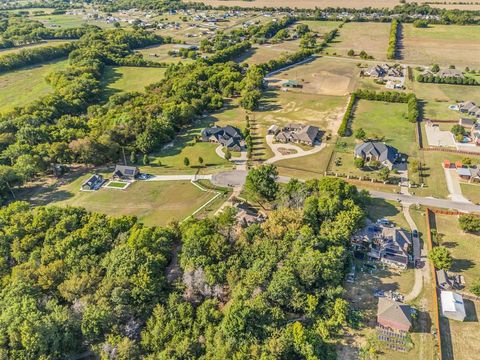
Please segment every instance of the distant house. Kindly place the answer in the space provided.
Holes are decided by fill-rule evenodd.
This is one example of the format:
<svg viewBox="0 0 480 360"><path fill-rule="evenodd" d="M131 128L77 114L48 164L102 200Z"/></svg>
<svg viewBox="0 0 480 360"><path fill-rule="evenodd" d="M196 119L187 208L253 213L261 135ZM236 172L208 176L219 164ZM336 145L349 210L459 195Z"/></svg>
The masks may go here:
<svg viewBox="0 0 480 360"><path fill-rule="evenodd" d="M394 164L397 160L399 156L397 149L381 142L373 141L368 141L357 145L354 150L354 156L357 158L361 158L368 162L373 160L378 161L384 166L392 170Z"/></svg>
<svg viewBox="0 0 480 360"><path fill-rule="evenodd" d="M459 125L464 126L462 127L469 129L469 131L476 122L474 120L467 118L461 118L459 121Z"/></svg>
<svg viewBox="0 0 480 360"><path fill-rule="evenodd" d="M387 70L383 67L379 65L375 65L365 71L365 74L368 76L376 78L380 78L384 77L387 73Z"/></svg>
<svg viewBox="0 0 480 360"><path fill-rule="evenodd" d="M317 140L319 133L318 127L307 125L300 125L302 124L288 123L282 130L276 134L275 139L276 141L286 143L290 142L303 144L313 146Z"/></svg>
<svg viewBox="0 0 480 360"><path fill-rule="evenodd" d="M377 310L377 323L382 326L388 328L399 331L408 332L412 326L412 322L411 317L412 309L408 305L389 299L385 297L380 297L379 300Z"/></svg>
<svg viewBox="0 0 480 360"><path fill-rule="evenodd" d="M462 296L456 293L449 291L441 291L441 303L442 315L447 318L454 320L460 321L464 321L466 316L466 312L464 302Z"/></svg>
<svg viewBox="0 0 480 360"><path fill-rule="evenodd" d="M459 78L463 79L465 77L462 71L455 69L441 69L436 75L442 78Z"/></svg>
<svg viewBox="0 0 480 360"><path fill-rule="evenodd" d="M120 165L116 165L113 175L113 179L126 180L134 180L140 173L139 168L134 166Z"/></svg>
<svg viewBox="0 0 480 360"><path fill-rule="evenodd" d="M279 134L277 133L281 130L280 129L277 125L272 125L268 128L267 133L270 135L274 135Z"/></svg>
<svg viewBox="0 0 480 360"><path fill-rule="evenodd" d="M94 174L85 181L81 186L81 190L85 191L89 191L98 190L104 182L105 181L103 177L102 176L98 174Z"/></svg>
<svg viewBox="0 0 480 360"><path fill-rule="evenodd" d="M443 270L438 270L436 271L438 287L442 289L443 290L449 290L453 289L453 284L449 277L447 272L446 271L442 269Z"/></svg>
<svg viewBox="0 0 480 360"><path fill-rule="evenodd" d="M467 113L469 113L471 110L472 109L476 107L476 105L474 102L470 101L465 101L467 102L462 102L458 104L458 108L460 112Z"/></svg>
<svg viewBox="0 0 480 360"><path fill-rule="evenodd" d="M288 80L282 84L282 87L287 88L303 88L303 85L297 81L293 80Z"/></svg>
<svg viewBox="0 0 480 360"><path fill-rule="evenodd" d="M201 133L201 140L204 142L218 143L232 151L241 151L244 144L243 138L240 131L236 128L229 125L224 127L220 127L216 126L204 129Z"/></svg>
<svg viewBox="0 0 480 360"><path fill-rule="evenodd" d="M393 65L385 64L379 65L377 64L368 69L364 71L364 74L371 77L379 79L382 78L404 78L404 73L403 69L401 65Z"/></svg>

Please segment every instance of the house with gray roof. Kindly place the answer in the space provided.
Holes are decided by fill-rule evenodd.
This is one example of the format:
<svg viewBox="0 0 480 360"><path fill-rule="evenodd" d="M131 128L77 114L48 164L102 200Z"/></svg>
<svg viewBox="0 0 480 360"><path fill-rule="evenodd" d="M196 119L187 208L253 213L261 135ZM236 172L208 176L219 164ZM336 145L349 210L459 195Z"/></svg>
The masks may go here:
<svg viewBox="0 0 480 360"><path fill-rule="evenodd" d="M472 109L476 107L476 105L474 102L470 101L465 101L467 102L462 102L458 104L458 108L460 112L467 113L469 113L471 110Z"/></svg>
<svg viewBox="0 0 480 360"><path fill-rule="evenodd" d="M397 149L393 147L377 141L369 141L358 144L356 147L355 145L354 154L355 158L362 158L366 162L374 161L378 161L384 166L391 170L394 164L397 160L399 156Z"/></svg>
<svg viewBox="0 0 480 360"><path fill-rule="evenodd" d="M441 69L437 74L437 76L444 78L459 78L463 79L465 77L462 71L455 69Z"/></svg>
<svg viewBox="0 0 480 360"><path fill-rule="evenodd" d="M201 141L206 142L217 143L232 151L241 151L245 144L240 130L232 126L228 125L229 126L222 127L214 126L209 128L205 128L201 133Z"/></svg>
<svg viewBox="0 0 480 360"><path fill-rule="evenodd" d="M134 180L140 173L139 168L134 166L120 165L116 165L115 169L113 173L113 177L114 179L125 180Z"/></svg>
<svg viewBox="0 0 480 360"><path fill-rule="evenodd" d="M279 132L275 136L276 141L285 143L290 142L303 144L313 146L317 140L319 135L319 131L318 127L313 126L309 125L303 125L299 124L289 123Z"/></svg>
<svg viewBox="0 0 480 360"><path fill-rule="evenodd" d="M410 236L406 231L400 228L396 227L393 228L382 225L377 225L377 231L371 241L370 250L367 255L371 258L378 260L390 267L404 270L407 269L409 261L409 249L412 243Z"/></svg>
<svg viewBox="0 0 480 360"><path fill-rule="evenodd" d="M383 327L398 331L408 332L412 325L412 310L410 306L384 297L380 297L379 300L377 310L377 323Z"/></svg>

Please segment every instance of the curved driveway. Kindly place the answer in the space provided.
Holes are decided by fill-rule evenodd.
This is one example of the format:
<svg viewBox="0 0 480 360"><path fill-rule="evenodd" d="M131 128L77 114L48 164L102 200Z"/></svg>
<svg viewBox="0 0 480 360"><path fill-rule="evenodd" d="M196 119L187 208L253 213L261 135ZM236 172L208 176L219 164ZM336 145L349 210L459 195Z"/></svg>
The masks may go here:
<svg viewBox="0 0 480 360"><path fill-rule="evenodd" d="M289 143L273 143L274 135L266 135L266 142L273 152L274 156L265 161L265 163L270 164L274 163L281 160L296 158L314 154L324 149L326 145L323 143L319 145L315 145L312 149L307 151L293 144ZM296 151L296 153L292 154L285 155L280 152L281 147L282 148Z"/></svg>

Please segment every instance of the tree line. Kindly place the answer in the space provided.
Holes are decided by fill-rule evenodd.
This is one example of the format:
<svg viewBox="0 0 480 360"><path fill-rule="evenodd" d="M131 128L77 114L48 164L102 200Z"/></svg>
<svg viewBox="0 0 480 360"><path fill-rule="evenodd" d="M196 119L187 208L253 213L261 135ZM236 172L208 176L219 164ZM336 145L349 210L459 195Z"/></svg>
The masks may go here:
<svg viewBox="0 0 480 360"><path fill-rule="evenodd" d="M2 280L0 299L0 355L5 358L61 359L87 352L101 359L177 359L192 358L229 359L336 359L335 341L345 327L352 325L357 320L343 296L343 281L349 260L348 247L350 236L364 221L367 196L342 180L325 178L304 183L294 180L281 189L277 186L269 194L269 204L276 206L264 223L243 227L237 224L235 210L227 209L217 217L200 220L193 219L180 225L175 224L162 228L147 228L130 216L113 218L76 208L33 207L18 201L0 209L0 273ZM269 181L276 169L267 166L249 174L249 182L261 184ZM166 278L172 266L173 248L182 242L177 268L182 276ZM257 190L263 193L266 188L260 184Z"/></svg>
<svg viewBox="0 0 480 360"><path fill-rule="evenodd" d="M389 43L387 51L387 59L395 59L397 54L397 44L398 40L397 40L399 29L399 22L395 19L393 19L391 23L390 33L389 38Z"/></svg>

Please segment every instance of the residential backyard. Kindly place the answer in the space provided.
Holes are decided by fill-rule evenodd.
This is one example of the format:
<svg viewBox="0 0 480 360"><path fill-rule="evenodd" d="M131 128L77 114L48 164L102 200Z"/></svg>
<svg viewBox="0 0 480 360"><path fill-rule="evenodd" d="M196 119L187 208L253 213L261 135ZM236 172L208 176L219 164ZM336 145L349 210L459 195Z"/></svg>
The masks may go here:
<svg viewBox="0 0 480 360"><path fill-rule="evenodd" d="M135 52L142 54L145 60L150 61L162 63L176 63L180 62L185 63L193 62L195 60L189 58L183 59L180 57L175 57L168 54L168 53L176 48L174 44L163 44L161 45L157 45L137 50Z"/></svg>

